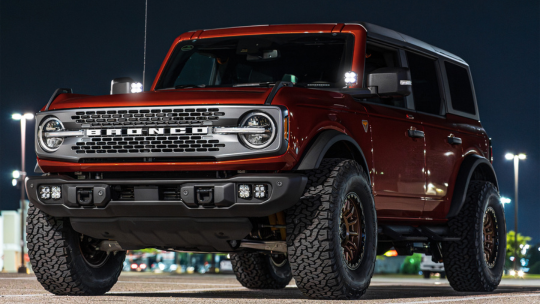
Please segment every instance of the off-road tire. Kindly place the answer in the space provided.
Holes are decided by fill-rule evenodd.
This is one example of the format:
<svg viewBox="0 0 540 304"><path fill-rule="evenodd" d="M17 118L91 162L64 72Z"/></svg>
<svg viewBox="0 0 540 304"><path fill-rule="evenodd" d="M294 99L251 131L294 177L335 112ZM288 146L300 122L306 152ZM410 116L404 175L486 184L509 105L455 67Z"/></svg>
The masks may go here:
<svg viewBox="0 0 540 304"><path fill-rule="evenodd" d="M376 257L377 243L377 218L371 189L368 177L361 167L355 161L346 159L323 159L318 169L307 171L308 181L304 195L298 203L287 211L286 215L287 225L287 241L289 260L297 286L308 297L318 299L356 299L362 296L368 288L373 274ZM346 196L353 192L359 197L365 225L363 253L354 270L347 265L342 253L339 222L342 208Z"/></svg>
<svg viewBox="0 0 540 304"><path fill-rule="evenodd" d="M47 291L57 295L100 295L109 291L116 282L121 271L125 257L125 252L112 253L103 265L98 268L91 267L84 259L81 253L79 242L80 234L72 229L69 219L52 217L30 204L27 219L27 245L32 268L38 280Z"/></svg>
<svg viewBox="0 0 540 304"><path fill-rule="evenodd" d="M472 181L469 185L464 205L458 215L450 219L448 223L451 233L456 236L461 237L460 241L442 242L443 258L446 275L451 286L457 291L492 291L497 288L502 278L506 256L506 229L504 209L500 201L498 191L492 183L483 181ZM497 256L491 269L484 257L484 248L483 235L484 215L490 207L496 214L498 236L495 241L497 242Z"/></svg>
<svg viewBox="0 0 540 304"><path fill-rule="evenodd" d="M286 287L292 278L291 269L288 261L285 261L281 267L276 267L276 265L272 263L270 255L255 252L255 253L240 252L238 253L231 254L231 261L236 278L244 287L252 289L281 289Z"/></svg>

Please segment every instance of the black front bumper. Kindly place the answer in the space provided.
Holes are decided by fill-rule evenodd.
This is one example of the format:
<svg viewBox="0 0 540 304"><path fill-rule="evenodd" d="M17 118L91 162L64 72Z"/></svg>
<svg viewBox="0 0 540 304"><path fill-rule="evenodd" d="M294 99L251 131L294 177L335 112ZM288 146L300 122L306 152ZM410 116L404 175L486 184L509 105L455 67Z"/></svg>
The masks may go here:
<svg viewBox="0 0 540 304"><path fill-rule="evenodd" d="M154 248L208 252L228 252L238 250L229 242L240 240L247 236L254 228L249 218L264 217L289 208L299 200L307 183L307 177L301 174L240 174L234 177L222 179L168 179L80 180L65 176L27 177L26 182L28 196L33 205L52 216L69 218L74 231L99 239L115 240L125 249ZM266 185L267 193L263 199L252 196L246 199L240 198L238 189L241 184L252 186ZM52 189L53 185L61 188L61 197L42 199L39 192L42 186ZM212 193L212 199L202 205L196 195L198 189L204 189L200 194L208 198L209 188ZM82 203L79 196L86 198ZM127 196L123 192L129 190Z"/></svg>
<svg viewBox="0 0 540 304"><path fill-rule="evenodd" d="M30 201L38 208L50 215L57 217L84 218L148 217L226 218L263 217L285 210L295 204L301 196L307 182L307 176L300 174L276 173L274 174L240 174L231 178L215 179L125 179L81 180L62 175L50 176L28 177L26 181L27 193ZM240 198L238 189L241 184L251 185L252 189L257 185L266 185L267 191L265 198L255 198L253 194L248 200ZM58 185L61 189L61 198L41 199L39 192L42 187L52 187ZM212 193L211 202L202 205L197 197L198 193L209 189ZM83 196L91 201L82 203ZM129 192L127 196L122 191Z"/></svg>

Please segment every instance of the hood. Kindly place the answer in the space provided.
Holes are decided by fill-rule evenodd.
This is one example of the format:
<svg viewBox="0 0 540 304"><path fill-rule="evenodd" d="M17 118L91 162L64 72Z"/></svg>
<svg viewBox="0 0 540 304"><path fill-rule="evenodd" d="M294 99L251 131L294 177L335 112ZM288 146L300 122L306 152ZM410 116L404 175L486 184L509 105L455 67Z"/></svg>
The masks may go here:
<svg viewBox="0 0 540 304"><path fill-rule="evenodd" d="M224 104L263 104L273 88L194 88L192 89L170 90L154 91L131 94L121 94L96 96L76 94L62 94L58 96L50 106L49 110L103 107L131 107L185 105Z"/></svg>

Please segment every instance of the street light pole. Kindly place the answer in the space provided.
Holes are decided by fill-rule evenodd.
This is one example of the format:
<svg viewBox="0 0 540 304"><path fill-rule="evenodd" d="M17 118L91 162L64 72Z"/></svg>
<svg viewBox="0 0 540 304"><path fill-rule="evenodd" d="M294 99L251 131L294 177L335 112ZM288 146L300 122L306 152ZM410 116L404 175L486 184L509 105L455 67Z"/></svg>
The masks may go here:
<svg viewBox="0 0 540 304"><path fill-rule="evenodd" d="M20 227L21 235L21 265L18 270L18 273L27 273L27 269L25 265L24 253L24 249L25 241L24 243L25 219L25 211L26 207L25 198L25 179L26 175L25 166L25 151L26 129L26 121L34 118L33 114L28 113L23 115L19 114L13 114L12 117L15 120L20 120L21 136L21 187L20 197L21 209Z"/></svg>
<svg viewBox="0 0 540 304"><path fill-rule="evenodd" d="M514 155L510 153L506 153L505 157L508 161L513 159L514 163L514 184L515 192L514 199L515 197L514 214L515 237L514 240L515 241L514 248L514 255L513 268L517 274L518 269L517 265L518 255L518 247L519 249L518 242L518 190L519 164L519 160L523 160L526 159L526 155L522 153Z"/></svg>

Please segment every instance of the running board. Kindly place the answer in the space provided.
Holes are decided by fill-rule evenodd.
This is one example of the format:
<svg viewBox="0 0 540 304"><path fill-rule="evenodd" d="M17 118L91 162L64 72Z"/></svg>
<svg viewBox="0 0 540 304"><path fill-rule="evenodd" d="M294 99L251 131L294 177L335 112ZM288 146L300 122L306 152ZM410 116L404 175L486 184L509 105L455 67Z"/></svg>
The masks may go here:
<svg viewBox="0 0 540 304"><path fill-rule="evenodd" d="M461 238L458 237L448 236L449 232L448 227L442 226L430 226L432 227L425 226L415 227L409 226L387 225L381 225L378 230L378 234L388 237L391 241L410 241L415 242L438 241L459 241Z"/></svg>
<svg viewBox="0 0 540 304"><path fill-rule="evenodd" d="M246 240L242 240L239 246L239 247L243 248L247 248L268 251L287 253L287 246L285 241L262 241Z"/></svg>

